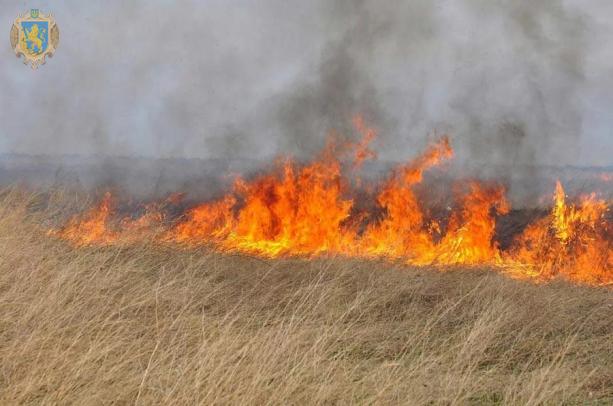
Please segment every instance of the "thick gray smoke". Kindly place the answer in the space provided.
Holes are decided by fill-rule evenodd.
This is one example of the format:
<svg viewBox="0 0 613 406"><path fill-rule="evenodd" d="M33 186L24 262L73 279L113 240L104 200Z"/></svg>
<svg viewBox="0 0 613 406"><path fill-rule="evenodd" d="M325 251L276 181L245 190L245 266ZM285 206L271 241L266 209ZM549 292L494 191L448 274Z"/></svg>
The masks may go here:
<svg viewBox="0 0 613 406"><path fill-rule="evenodd" d="M284 132L280 139L298 145L334 126L356 111L365 111L382 130L381 147L397 159L413 146L423 146L427 133L436 130L453 133L461 157L481 162L538 164L575 162L577 150L581 147L583 110L581 93L586 84L584 66L587 55L589 18L579 11L570 9L558 0L538 2L484 1L452 2L412 1L403 5L396 2L336 2L324 10L326 25L332 33L322 55L316 80L292 88L280 108Z"/></svg>
<svg viewBox="0 0 613 406"><path fill-rule="evenodd" d="M218 0L198 1L37 1L40 10L54 13L62 35L57 55L35 72L11 55L8 34L12 20L31 5L24 2L3 2L0 21L6 26L7 39L1 43L0 153L118 156L229 158L264 158L279 153L305 156L320 148L329 130L350 133L350 117L359 112L381 132L376 147L383 159L398 160L414 156L435 133L450 132L461 162L504 165L611 165L613 144L612 52L607 46L613 33L613 6L607 1L552 0L532 1L499 0L413 1L318 0L310 1L267 0L258 2Z"/></svg>

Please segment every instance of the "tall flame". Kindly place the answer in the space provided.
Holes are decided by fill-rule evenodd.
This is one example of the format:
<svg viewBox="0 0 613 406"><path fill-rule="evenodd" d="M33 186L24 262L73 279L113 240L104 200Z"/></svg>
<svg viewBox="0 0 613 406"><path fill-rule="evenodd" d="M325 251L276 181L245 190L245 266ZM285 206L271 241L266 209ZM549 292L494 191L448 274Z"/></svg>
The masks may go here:
<svg viewBox="0 0 613 406"><path fill-rule="evenodd" d="M440 243L431 251L424 254L421 264L436 263L449 265L458 264L466 264L473 265L493 263L500 263L501 259L497 243L493 241L495 229L495 219L493 214L506 214L510 207L505 197L505 192L503 188L498 186L492 187L486 187L473 181L470 185L470 191L463 199L459 210L452 213L447 232Z"/></svg>
<svg viewBox="0 0 613 406"><path fill-rule="evenodd" d="M431 236L425 228L425 216L412 187L421 182L425 171L452 157L453 153L448 137L444 137L438 142L428 148L423 155L411 162L396 169L391 177L386 181L377 197L377 202L385 211L385 217L376 223L369 225L361 238L360 251L369 256L412 257L421 256L423 252L432 252L433 244Z"/></svg>
<svg viewBox="0 0 613 406"><path fill-rule="evenodd" d="M613 284L612 226L608 216L608 204L594 195L584 196L575 204L569 204L561 183L557 181L550 213L527 226L516 238L509 249L502 251L496 238L496 220L510 213L504 187L472 181L456 196L454 207L446 218L432 216L424 202L418 199L415 187L424 181L424 173L452 158L453 150L447 137L441 138L415 159L396 168L377 188L373 196L376 215L355 202L355 187L361 186L344 174L347 167L353 175L365 160L377 157L368 145L376 138L376 131L365 124L361 117L355 117L353 126L362 136L361 143L340 145L330 142L317 159L302 166L289 159L279 163L270 172L248 180L238 177L229 193L216 200L197 205L167 225L166 207L175 203L176 197L146 206L142 215L114 221L113 200L108 192L98 206L72 219L62 228L51 233L77 245L108 244L139 241L153 236L157 242L195 246L208 245L221 250L237 251L268 257L291 256L314 256L327 254L400 260L413 265L489 265L517 277L545 280L558 276L574 281L591 284ZM347 166L340 158L348 149L353 151L352 162Z"/></svg>
<svg viewBox="0 0 613 406"><path fill-rule="evenodd" d="M603 200L597 199L595 195L583 196L578 205L567 205L563 186L558 180L555 190L552 209L550 215L528 226L518 239L508 257L527 267L528 273L546 278L559 275L571 280L592 284L613 284L613 259L611 222L606 219L608 204Z"/></svg>

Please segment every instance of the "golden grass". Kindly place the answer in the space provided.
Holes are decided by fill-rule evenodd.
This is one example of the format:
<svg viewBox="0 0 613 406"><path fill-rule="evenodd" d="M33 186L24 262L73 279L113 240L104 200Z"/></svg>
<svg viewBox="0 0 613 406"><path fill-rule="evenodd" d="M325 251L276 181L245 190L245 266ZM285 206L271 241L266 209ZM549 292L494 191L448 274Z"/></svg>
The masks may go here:
<svg viewBox="0 0 613 406"><path fill-rule="evenodd" d="M44 229L72 203L67 196L44 198L7 189L0 198L0 403L5 404L347 404L573 404L613 402L613 294L610 289L575 286L559 281L543 285L509 279L488 270L453 270L445 272L338 258L313 260L265 260L199 250L181 250L147 244L117 247L76 249L45 235Z"/></svg>

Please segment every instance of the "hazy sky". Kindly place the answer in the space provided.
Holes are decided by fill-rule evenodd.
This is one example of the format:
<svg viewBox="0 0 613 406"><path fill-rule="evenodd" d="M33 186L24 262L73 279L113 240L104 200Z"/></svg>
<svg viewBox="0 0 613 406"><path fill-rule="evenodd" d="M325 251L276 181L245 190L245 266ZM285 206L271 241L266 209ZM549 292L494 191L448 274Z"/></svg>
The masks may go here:
<svg viewBox="0 0 613 406"><path fill-rule="evenodd" d="M278 153L308 154L320 147L328 129L346 130L352 114L361 113L382 133L377 145L385 158L400 159L412 155L427 142L429 132L450 132L461 159L489 162L522 162L603 165L613 165L613 4L608 0L545 0L537 2L509 0L313 1L285 0L255 1L176 1L164 0L130 1L1 1L0 23L5 25L6 39L0 42L0 152L158 156L163 157L260 157ZM53 13L60 28L60 45L56 55L36 71L24 65L11 50L8 33L16 15L34 7Z"/></svg>

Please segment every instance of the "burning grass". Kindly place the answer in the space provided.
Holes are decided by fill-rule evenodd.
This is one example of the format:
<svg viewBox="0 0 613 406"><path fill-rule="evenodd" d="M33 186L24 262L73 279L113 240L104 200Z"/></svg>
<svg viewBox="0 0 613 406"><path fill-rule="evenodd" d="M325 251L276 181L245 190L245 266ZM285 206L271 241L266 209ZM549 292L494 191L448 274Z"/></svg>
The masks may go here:
<svg viewBox="0 0 613 406"><path fill-rule="evenodd" d="M317 159L302 165L288 159L279 162L276 168L247 180L237 177L232 189L218 199L197 204L177 216L169 216L168 209L177 201L175 197L147 205L140 216L118 217L114 209L114 199L108 192L98 205L75 217L50 233L78 246L114 244L154 239L158 244L178 244L184 246L214 246L218 251L246 253L266 258L340 256L356 258L401 261L409 265L444 267L458 265L491 267L517 278L527 278L539 281L560 277L576 282L594 285L613 285L613 228L609 203L595 193L568 199L560 181L554 187L549 212L529 224L502 250L500 236L496 234L498 221L511 211L504 185L472 179L456 182L454 195L445 203L450 211L439 217L426 197L417 193L418 187L426 188L424 175L452 158L454 153L448 137L443 137L417 156L396 168L383 179L366 185L360 177L359 169L365 159L374 159L377 155L368 148L376 133L357 117L355 128L364 137L358 144L330 142ZM362 194L366 203L355 197Z"/></svg>
<svg viewBox="0 0 613 406"><path fill-rule="evenodd" d="M121 223L116 230L131 228L132 240L120 234L98 234L114 238L112 244L69 244L46 233L56 220L80 205L71 195L55 193L48 196L25 194L14 188L0 194L0 403L42 403L293 404L350 403L453 404L471 403L550 404L595 402L607 405L613 401L613 297L610 288L579 285L559 279L542 284L507 278L485 265L474 267L452 266L453 272L441 272L396 261L333 257L306 259L249 257L235 251L220 253L216 244L176 247L156 240L170 228L151 234L148 224ZM590 225L593 218L565 205L560 225L551 225L551 217L544 217L548 235L540 236L537 223L534 240L556 237L559 244L543 252L555 258L558 250L570 250L565 234ZM84 217L92 221L74 224L94 230L97 216ZM537 242L527 255L536 255L542 248Z"/></svg>

